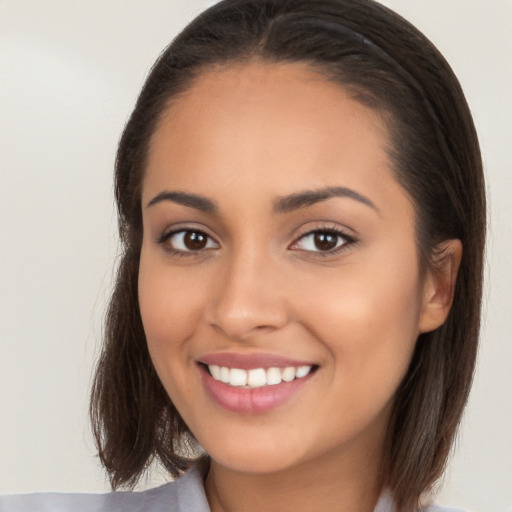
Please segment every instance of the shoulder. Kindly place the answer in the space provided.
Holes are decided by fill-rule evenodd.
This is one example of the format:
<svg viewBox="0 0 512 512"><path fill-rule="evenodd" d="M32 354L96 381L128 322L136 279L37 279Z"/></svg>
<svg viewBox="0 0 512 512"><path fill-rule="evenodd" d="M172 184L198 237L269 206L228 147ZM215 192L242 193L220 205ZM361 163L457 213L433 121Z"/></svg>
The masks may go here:
<svg viewBox="0 0 512 512"><path fill-rule="evenodd" d="M388 489L385 489L381 495L377 504L373 512L396 512L396 509L392 495ZM418 512L465 512L461 509L448 507L444 507L433 504L429 504L422 507Z"/></svg>
<svg viewBox="0 0 512 512"><path fill-rule="evenodd" d="M141 492L116 492L101 494L35 493L37 494L16 495L0 497L0 512L107 512L210 512L204 491L202 475L198 467L194 467L183 476L174 482L166 484L156 488Z"/></svg>
<svg viewBox="0 0 512 512"><path fill-rule="evenodd" d="M457 508L440 506L433 504L430 505L424 508L422 508L422 512L465 512L464 510Z"/></svg>
<svg viewBox="0 0 512 512"><path fill-rule="evenodd" d="M6 496L0 498L0 512L31 512L35 511L70 512L131 512L167 510L171 512L180 512L177 498L176 483L170 483L157 488L142 492L115 492L103 494L42 493ZM166 503L166 509L161 505Z"/></svg>

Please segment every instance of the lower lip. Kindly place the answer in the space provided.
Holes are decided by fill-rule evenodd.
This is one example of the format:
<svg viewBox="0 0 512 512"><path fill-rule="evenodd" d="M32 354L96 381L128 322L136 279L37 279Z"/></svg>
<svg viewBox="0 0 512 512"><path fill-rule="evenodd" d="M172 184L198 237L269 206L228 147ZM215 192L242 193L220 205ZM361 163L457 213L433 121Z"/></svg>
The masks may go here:
<svg viewBox="0 0 512 512"><path fill-rule="evenodd" d="M245 414L254 414L268 412L284 404L293 398L296 394L300 392L310 379L313 373L310 373L305 377L288 382L283 382L279 384L252 389L230 386L213 378L202 364L200 366L200 371L203 383L207 392L215 403L228 411Z"/></svg>

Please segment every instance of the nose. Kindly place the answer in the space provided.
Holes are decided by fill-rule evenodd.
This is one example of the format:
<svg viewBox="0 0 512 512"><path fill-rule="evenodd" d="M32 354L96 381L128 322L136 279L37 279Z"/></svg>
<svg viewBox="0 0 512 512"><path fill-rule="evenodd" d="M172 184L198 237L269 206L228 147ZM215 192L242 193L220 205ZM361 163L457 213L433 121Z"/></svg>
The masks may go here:
<svg viewBox="0 0 512 512"><path fill-rule="evenodd" d="M248 340L254 335L277 330L285 326L288 321L288 311L282 275L278 267L270 257L256 254L252 251L223 262L216 280L217 286L208 308L207 319L211 326L230 339L241 341Z"/></svg>

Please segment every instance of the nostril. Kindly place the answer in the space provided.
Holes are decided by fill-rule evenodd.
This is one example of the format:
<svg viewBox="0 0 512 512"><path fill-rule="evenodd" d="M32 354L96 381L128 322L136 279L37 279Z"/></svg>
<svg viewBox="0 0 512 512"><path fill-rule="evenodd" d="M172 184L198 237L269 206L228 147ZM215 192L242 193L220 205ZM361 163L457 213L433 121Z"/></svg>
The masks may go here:
<svg viewBox="0 0 512 512"><path fill-rule="evenodd" d="M215 331L229 339L239 341L248 339L255 335L261 335L272 332L284 326L287 321L284 313L281 318L267 316L267 318L262 318L264 315L257 312L237 316L233 315L227 315L217 314L213 316L210 325ZM267 321L265 324L262 319Z"/></svg>

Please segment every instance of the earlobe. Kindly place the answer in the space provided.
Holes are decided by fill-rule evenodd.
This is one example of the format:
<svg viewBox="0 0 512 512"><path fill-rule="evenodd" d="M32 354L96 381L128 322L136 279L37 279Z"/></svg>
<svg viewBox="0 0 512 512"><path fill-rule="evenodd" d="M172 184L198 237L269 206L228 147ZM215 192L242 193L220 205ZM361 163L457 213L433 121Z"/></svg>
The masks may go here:
<svg viewBox="0 0 512 512"><path fill-rule="evenodd" d="M419 333L429 332L441 326L445 321L451 308L454 294L457 276L462 256L462 242L457 239L445 240L437 246L433 264L427 271L425 279L422 308L419 325Z"/></svg>

